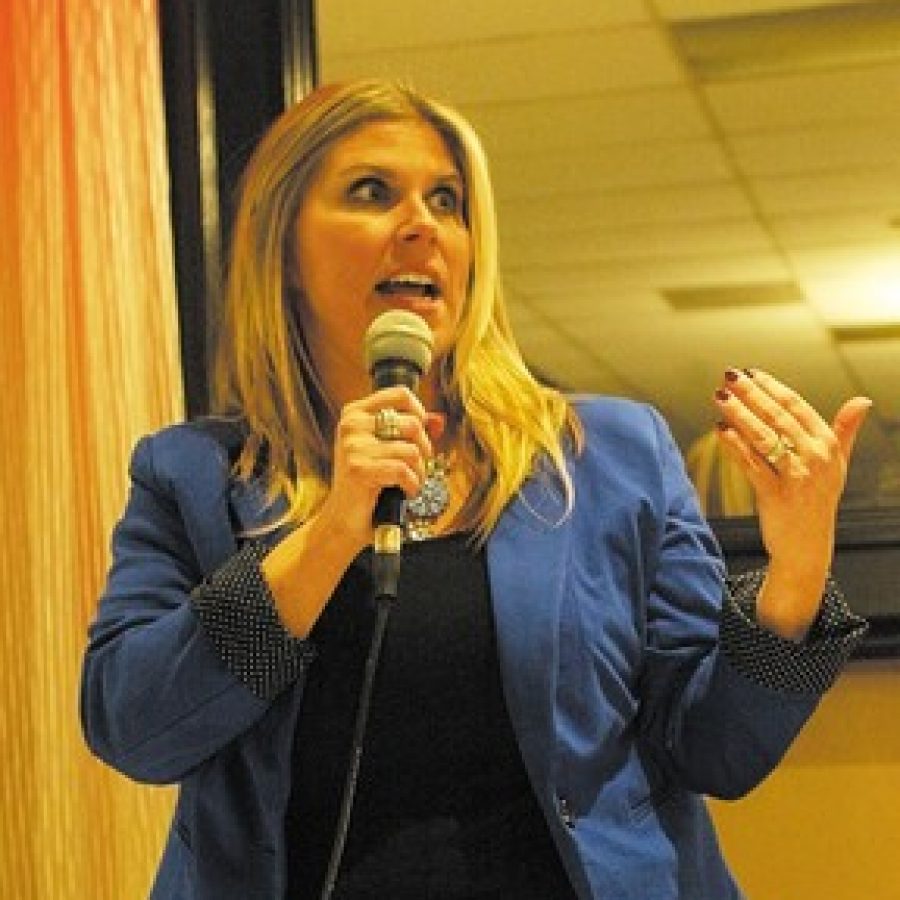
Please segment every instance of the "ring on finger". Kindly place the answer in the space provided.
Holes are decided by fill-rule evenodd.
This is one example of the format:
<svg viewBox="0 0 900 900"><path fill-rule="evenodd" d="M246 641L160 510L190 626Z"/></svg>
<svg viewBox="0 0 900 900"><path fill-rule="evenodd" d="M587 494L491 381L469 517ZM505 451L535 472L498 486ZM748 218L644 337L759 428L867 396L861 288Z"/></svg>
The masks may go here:
<svg viewBox="0 0 900 900"><path fill-rule="evenodd" d="M388 441L397 440L400 436L400 417L397 411L389 407L377 410L375 415L374 434L379 440Z"/></svg>
<svg viewBox="0 0 900 900"><path fill-rule="evenodd" d="M764 455L766 462L773 466L777 465L785 455L794 452L796 446L791 439L784 435L780 434L776 434L775 440L771 447Z"/></svg>

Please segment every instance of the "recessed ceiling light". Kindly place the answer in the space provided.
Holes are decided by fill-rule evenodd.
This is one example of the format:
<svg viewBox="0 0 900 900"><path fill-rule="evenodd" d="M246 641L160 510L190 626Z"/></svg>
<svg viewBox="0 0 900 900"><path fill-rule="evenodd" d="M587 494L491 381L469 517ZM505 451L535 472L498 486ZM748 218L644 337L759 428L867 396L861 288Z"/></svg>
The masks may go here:
<svg viewBox="0 0 900 900"><path fill-rule="evenodd" d="M673 310L679 311L774 305L795 304L804 302L804 296L798 285L792 282L762 282L758 283L692 286L687 286L663 289L660 293Z"/></svg>
<svg viewBox="0 0 900 900"><path fill-rule="evenodd" d="M685 59L701 81L710 82L782 72L867 64L900 58L900 7L897 3L876 3L849 4L805 9L790 9L771 12L677 21L671 24L671 30L682 49Z"/></svg>
<svg viewBox="0 0 900 900"><path fill-rule="evenodd" d="M878 323L868 323L837 325L833 326L829 329L832 336L838 343L849 343L891 341L900 340L900 323L894 322Z"/></svg>

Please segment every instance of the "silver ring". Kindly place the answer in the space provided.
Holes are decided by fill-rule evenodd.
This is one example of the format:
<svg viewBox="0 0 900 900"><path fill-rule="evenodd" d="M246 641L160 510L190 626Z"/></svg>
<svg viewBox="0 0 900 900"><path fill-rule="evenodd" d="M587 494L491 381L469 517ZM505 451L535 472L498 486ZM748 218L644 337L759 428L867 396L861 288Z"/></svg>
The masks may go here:
<svg viewBox="0 0 900 900"><path fill-rule="evenodd" d="M769 451L764 454L764 459L773 467L777 465L785 455L793 452L796 448L795 444L787 437L781 434L777 434L774 442Z"/></svg>
<svg viewBox="0 0 900 900"><path fill-rule="evenodd" d="M375 415L374 434L379 440L387 441L396 440L400 437L400 418L398 412L392 408L389 407L378 410Z"/></svg>

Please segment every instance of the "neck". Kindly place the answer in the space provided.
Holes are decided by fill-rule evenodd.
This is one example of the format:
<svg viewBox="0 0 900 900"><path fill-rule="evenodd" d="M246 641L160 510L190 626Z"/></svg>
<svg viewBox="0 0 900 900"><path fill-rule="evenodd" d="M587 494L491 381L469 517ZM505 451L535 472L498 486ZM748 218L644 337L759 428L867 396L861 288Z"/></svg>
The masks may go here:
<svg viewBox="0 0 900 900"><path fill-rule="evenodd" d="M417 393L426 410L432 412L444 412L446 405L440 390L436 374L429 374L421 380ZM434 366L431 371L434 372Z"/></svg>

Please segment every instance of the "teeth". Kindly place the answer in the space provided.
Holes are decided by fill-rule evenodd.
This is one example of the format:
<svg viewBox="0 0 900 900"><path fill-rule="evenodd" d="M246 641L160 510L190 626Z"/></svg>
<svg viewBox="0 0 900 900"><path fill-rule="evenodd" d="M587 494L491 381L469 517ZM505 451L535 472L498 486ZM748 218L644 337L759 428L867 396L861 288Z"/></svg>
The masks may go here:
<svg viewBox="0 0 900 900"><path fill-rule="evenodd" d="M433 285L433 279L427 276L416 273L401 273L390 280L397 281L408 282L418 284L429 285Z"/></svg>
<svg viewBox="0 0 900 900"><path fill-rule="evenodd" d="M415 289L428 296L437 296L439 290L431 278L415 273L404 273L381 282L375 287L380 293L389 294L401 292L405 290Z"/></svg>

